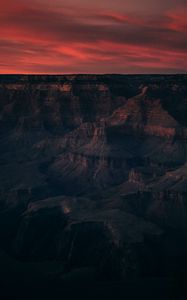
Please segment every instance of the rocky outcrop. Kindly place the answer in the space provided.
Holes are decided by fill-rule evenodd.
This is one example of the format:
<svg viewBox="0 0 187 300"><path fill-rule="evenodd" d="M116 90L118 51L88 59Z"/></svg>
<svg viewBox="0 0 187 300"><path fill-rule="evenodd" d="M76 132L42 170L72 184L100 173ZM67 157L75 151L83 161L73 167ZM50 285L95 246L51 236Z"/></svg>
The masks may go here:
<svg viewBox="0 0 187 300"><path fill-rule="evenodd" d="M123 278L144 272L146 268L142 269L137 261L139 250L144 243L144 235L161 239L162 235L162 231L155 225L131 214L115 209L98 210L95 204L90 205L90 199L82 198L61 197L51 198L45 200L30 204L28 208L23 215L16 235L12 242L12 250L20 260L36 260L57 259L63 262L69 270L76 268L94 268L97 275L103 277L110 279ZM133 265L131 265L131 260L134 255Z"/></svg>
<svg viewBox="0 0 187 300"><path fill-rule="evenodd" d="M160 192L156 191L140 191L126 195L122 196L123 200L123 204L126 210L133 213L137 215L145 218L160 225L161 227L164 226L172 228L186 230L187 226L187 194L177 191L170 191L164 190Z"/></svg>

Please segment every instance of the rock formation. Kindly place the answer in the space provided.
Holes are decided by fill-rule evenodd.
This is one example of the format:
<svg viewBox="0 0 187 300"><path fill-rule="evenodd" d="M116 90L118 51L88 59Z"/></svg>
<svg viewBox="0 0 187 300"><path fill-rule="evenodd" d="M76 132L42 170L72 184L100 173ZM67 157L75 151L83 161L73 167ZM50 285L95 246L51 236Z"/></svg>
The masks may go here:
<svg viewBox="0 0 187 300"><path fill-rule="evenodd" d="M141 76L103 75L31 76L0 76L0 162L1 166L0 177L1 186L0 195L0 236L2 248L11 255L25 261L33 261L58 260L63 264L65 272L57 275L62 279L76 268L93 268L97 278L112 279L126 278L130 276L164 276L169 274L169 265L173 273L181 268L180 249L185 249L183 257L186 264L187 245L183 242L187 229L187 77L183 75L164 76L159 75ZM179 233L181 238L178 249L171 250ZM164 267L159 259L168 256ZM176 263L171 262L175 255Z"/></svg>

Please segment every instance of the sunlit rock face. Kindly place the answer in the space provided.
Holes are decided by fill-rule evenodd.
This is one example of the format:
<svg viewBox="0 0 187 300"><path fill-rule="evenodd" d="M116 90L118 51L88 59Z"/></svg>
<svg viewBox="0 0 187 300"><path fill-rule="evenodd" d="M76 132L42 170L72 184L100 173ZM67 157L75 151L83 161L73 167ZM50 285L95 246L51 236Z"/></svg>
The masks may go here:
<svg viewBox="0 0 187 300"><path fill-rule="evenodd" d="M175 271L181 269L181 251L182 247L184 263L187 246L183 239L187 228L187 75L165 76L80 75L54 76L0 76L0 161L1 165L0 176L1 187L0 192L0 234L2 247L9 253L24 261L31 261L59 260L69 272L77 268L92 268L97 278L118 279L130 276L166 276L169 272L168 266ZM179 249L173 248L179 231L182 239L178 241ZM166 266L161 265L167 255ZM59 275L62 280L66 277L65 273ZM171 261L176 256L176 264ZM162 257L162 263L158 260Z"/></svg>

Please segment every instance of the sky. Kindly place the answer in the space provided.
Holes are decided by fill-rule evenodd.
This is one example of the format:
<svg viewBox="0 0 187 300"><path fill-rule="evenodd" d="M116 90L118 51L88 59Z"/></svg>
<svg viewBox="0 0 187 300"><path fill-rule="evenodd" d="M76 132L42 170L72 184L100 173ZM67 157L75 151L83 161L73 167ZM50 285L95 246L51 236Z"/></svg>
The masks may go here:
<svg viewBox="0 0 187 300"><path fill-rule="evenodd" d="M120 73L124 74L143 73L187 73L187 0L65 0L0 0L0 73L52 74L87 73Z"/></svg>

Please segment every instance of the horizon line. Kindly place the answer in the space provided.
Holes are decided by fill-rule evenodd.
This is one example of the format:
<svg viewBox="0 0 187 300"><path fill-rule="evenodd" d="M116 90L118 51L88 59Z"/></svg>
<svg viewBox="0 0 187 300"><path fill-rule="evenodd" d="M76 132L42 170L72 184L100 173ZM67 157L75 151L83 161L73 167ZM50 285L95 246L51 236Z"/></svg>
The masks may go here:
<svg viewBox="0 0 187 300"><path fill-rule="evenodd" d="M84 75L95 75L99 76L108 75L116 75L127 76L146 75L152 75L156 76L165 75L169 76L180 75L187 75L187 73L0 73L0 76L67 76Z"/></svg>

